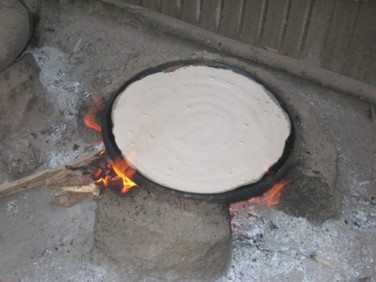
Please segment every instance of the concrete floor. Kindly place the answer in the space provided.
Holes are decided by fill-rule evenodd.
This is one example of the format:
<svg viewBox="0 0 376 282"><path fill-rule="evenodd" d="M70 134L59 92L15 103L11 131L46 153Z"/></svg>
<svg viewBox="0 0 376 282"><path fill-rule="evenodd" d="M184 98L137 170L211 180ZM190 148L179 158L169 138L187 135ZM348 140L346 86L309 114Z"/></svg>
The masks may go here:
<svg viewBox="0 0 376 282"><path fill-rule="evenodd" d="M108 93L104 89L116 87L141 70L170 60L196 58L221 60L244 68L278 91L293 111L297 129L297 161L286 177L292 181L283 194L279 206L271 208L259 205L253 200L231 205L233 244L232 261L227 274L222 281L376 281L376 122L369 119L368 104L288 75L243 62L173 36L166 35L142 24L113 8L95 2L75 3L40 1L36 34L26 55L6 71L0 74L0 94L7 101L17 93L19 101L40 101L22 109L10 107L4 119L10 121L0 136L1 151L0 174L1 182L17 178L28 171L16 169L21 164L27 164L37 170L62 164L71 159L99 150L102 145L97 135L84 128L81 118L95 95L108 99ZM50 205L50 189L43 187L0 200L0 281L130 281L108 268L94 264L90 258L97 201L89 198L70 208ZM27 140L27 142L17 142L13 140Z"/></svg>

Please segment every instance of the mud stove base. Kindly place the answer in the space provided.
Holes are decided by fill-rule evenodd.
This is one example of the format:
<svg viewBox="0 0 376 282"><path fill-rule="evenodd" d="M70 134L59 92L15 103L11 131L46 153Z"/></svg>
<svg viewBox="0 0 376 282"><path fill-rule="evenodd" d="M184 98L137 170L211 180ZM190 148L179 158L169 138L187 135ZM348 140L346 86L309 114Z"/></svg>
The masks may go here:
<svg viewBox="0 0 376 282"><path fill-rule="evenodd" d="M108 190L99 201L96 214L95 235L95 241L93 251L93 258L96 263L110 268L124 276L127 281L132 280L154 279L166 281L194 280L196 279L206 281L218 278L227 271L227 266L231 258L231 237L230 218L228 212L228 205L181 198L169 193L154 192L139 188L135 188L123 198Z"/></svg>

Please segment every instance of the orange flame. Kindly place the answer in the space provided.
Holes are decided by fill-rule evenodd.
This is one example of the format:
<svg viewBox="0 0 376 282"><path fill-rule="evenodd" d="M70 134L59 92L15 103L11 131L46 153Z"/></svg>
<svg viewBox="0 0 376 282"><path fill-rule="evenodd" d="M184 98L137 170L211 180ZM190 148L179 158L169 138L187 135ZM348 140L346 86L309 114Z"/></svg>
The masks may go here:
<svg viewBox="0 0 376 282"><path fill-rule="evenodd" d="M104 169L98 168L93 178L95 179L94 182L103 187L121 187L121 193L125 193L129 191L132 187L139 186L130 179L135 174L136 170L130 167L123 161L116 161L111 164L107 164L105 169L107 169L108 173L104 173Z"/></svg>
<svg viewBox="0 0 376 282"><path fill-rule="evenodd" d="M290 180L282 180L282 181L275 183L270 190L269 190L262 196L255 198L250 199L257 204L262 205L266 205L270 207L278 205L279 201L280 198L282 194L282 190L290 183L293 182Z"/></svg>
<svg viewBox="0 0 376 282"><path fill-rule="evenodd" d="M115 161L113 167L114 170L117 175L121 178L123 183L123 187L121 192L124 193L128 192L131 188L137 186L137 184L130 179L135 173L137 171L126 164L126 162L119 161Z"/></svg>
<svg viewBox="0 0 376 282"><path fill-rule="evenodd" d="M108 158L108 162L104 168L98 167L96 171L93 176L94 182L99 185L103 187L116 187L114 188L121 187L121 193L125 193L129 191L132 187L139 186L130 179L135 174L136 170L130 167L125 161L121 160L116 160L112 162ZM90 107L87 113L84 118L84 124L88 127L100 132L102 131L101 125L98 119L99 115L104 112L104 104L99 98L93 97L94 101L94 105ZM98 157L103 156L106 152L103 150L98 153Z"/></svg>
<svg viewBox="0 0 376 282"><path fill-rule="evenodd" d="M95 97L93 97L94 103L94 105L90 107L87 113L84 118L84 123L86 126L99 132L101 132L101 125L98 119L99 114L103 112L104 108L104 104L99 98Z"/></svg>

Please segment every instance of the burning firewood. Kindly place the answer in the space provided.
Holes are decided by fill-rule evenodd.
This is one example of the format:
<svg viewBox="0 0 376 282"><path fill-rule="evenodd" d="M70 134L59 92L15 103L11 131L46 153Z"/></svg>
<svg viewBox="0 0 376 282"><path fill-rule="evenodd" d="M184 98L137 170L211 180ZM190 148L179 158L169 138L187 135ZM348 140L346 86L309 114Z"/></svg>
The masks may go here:
<svg viewBox="0 0 376 282"><path fill-rule="evenodd" d="M67 207L74 205L83 199L88 195L93 195L97 198L105 189L109 188L119 193L125 193L137 184L132 181L129 176L134 174L135 171L131 169L123 162L112 161L108 156L105 151L100 151L99 153L76 160L74 160L62 166L52 169L45 170L12 182L7 182L0 185L0 198L34 188L46 186L53 189L53 196L51 203Z"/></svg>
<svg viewBox="0 0 376 282"><path fill-rule="evenodd" d="M99 158L99 154L95 154L71 161L65 165L50 169L44 170L12 182L6 182L0 185L0 198L20 192L26 191L34 188L46 186L57 189L58 188L68 191L67 187L92 187L92 180L90 175L83 175L81 171L72 170L70 167L86 165ZM83 193L88 193L85 189Z"/></svg>

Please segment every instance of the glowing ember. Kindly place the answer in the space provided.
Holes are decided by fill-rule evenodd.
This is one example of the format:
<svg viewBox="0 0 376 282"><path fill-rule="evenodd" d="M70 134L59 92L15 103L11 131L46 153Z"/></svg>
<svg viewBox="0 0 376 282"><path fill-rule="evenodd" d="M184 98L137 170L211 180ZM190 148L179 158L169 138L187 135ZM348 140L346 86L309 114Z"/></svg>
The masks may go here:
<svg viewBox="0 0 376 282"><path fill-rule="evenodd" d="M283 180L279 182L274 184L271 189L267 191L264 195L261 196L256 198L252 198L251 200L257 204L261 205L265 205L269 206L269 207L278 205L279 201L280 198L282 194L282 190L290 183L291 183L291 180Z"/></svg>
<svg viewBox="0 0 376 282"><path fill-rule="evenodd" d="M129 191L132 187L139 186L130 179L135 174L136 170L129 167L125 160L116 160L112 162L106 155L106 152L103 150L97 155L104 158L104 163L102 166L98 164L95 171L92 175L94 182L101 188L110 188L116 190L120 190L121 193L125 193ZM84 118L84 124L88 127L97 131L100 132L102 131L101 124L98 120L98 117L103 113L104 109L104 103L99 99L94 97L94 105L90 107L87 113Z"/></svg>

